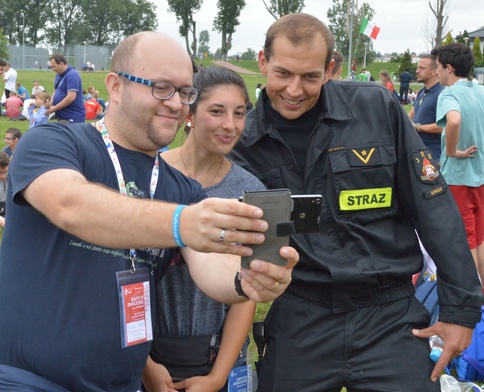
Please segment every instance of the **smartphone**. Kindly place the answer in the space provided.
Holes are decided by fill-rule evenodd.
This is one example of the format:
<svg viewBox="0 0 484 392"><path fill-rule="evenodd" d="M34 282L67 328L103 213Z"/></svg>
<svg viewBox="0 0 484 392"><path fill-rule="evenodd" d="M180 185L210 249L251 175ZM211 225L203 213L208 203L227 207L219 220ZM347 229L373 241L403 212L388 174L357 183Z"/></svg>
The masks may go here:
<svg viewBox="0 0 484 392"><path fill-rule="evenodd" d="M250 261L254 259L258 259L280 265L286 265L287 260L279 255L279 251L281 247L289 244L289 233L286 229L284 235L278 235L278 225L290 225L292 206L291 192L287 189L273 189L275 190L252 191L245 191L242 198L243 202L260 207L264 212L263 219L268 222L269 226L268 230L264 233L265 237L265 241L261 244L251 245L246 245L253 249L253 255L246 257L242 257L242 268L249 268Z"/></svg>
<svg viewBox="0 0 484 392"><path fill-rule="evenodd" d="M322 203L322 195L318 194L312 194L308 195L292 195L293 205L293 209L291 215L291 219L294 225L294 229L296 233L316 233L320 231L320 226L319 228Z"/></svg>

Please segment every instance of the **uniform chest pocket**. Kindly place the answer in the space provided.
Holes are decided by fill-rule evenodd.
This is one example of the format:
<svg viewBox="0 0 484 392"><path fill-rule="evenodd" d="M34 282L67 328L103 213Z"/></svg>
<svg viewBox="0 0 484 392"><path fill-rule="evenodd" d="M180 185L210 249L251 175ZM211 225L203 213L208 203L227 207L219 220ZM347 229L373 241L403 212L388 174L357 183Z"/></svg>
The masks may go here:
<svg viewBox="0 0 484 392"><path fill-rule="evenodd" d="M391 211L394 203L394 172L396 160L395 150L393 146L380 146L378 147L352 147L334 151L329 154L338 209L339 213L361 213L370 212L385 215Z"/></svg>

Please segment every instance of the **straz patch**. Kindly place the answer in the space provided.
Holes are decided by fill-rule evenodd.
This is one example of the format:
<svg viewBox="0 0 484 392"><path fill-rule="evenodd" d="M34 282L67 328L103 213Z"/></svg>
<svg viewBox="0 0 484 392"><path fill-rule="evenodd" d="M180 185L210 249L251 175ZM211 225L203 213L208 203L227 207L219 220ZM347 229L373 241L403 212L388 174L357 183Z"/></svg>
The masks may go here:
<svg viewBox="0 0 484 392"><path fill-rule="evenodd" d="M414 166L416 171L416 174L419 180L424 183L434 183L440 175L438 168L438 166L433 159L431 152L427 149L421 150L413 155Z"/></svg>
<svg viewBox="0 0 484 392"><path fill-rule="evenodd" d="M391 207L392 195L392 190L391 186L386 188L359 189L357 190L344 190L340 192L339 199L339 206L341 211L353 211L370 209Z"/></svg>

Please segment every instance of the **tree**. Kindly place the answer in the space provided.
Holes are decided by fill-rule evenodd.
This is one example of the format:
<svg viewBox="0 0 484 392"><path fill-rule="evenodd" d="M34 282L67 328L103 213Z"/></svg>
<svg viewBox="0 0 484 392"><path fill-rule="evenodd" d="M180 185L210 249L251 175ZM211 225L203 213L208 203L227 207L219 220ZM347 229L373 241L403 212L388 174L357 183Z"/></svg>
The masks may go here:
<svg viewBox="0 0 484 392"><path fill-rule="evenodd" d="M473 46L474 60L474 66L475 68L480 67L483 65L483 54L481 50L481 42L479 37L475 37Z"/></svg>
<svg viewBox="0 0 484 392"><path fill-rule="evenodd" d="M179 30L180 36L184 37L185 39L186 50L192 58L196 58L197 41L196 30L196 22L193 18L193 15L200 10L203 0L168 0L169 7L168 12L175 13L177 22L180 22ZM189 33L192 37L192 41L190 44Z"/></svg>
<svg viewBox="0 0 484 392"><path fill-rule="evenodd" d="M43 32L50 8L50 0L33 0L27 3L29 5L22 10L25 12L25 43L30 45L35 46L44 40Z"/></svg>
<svg viewBox="0 0 484 392"><path fill-rule="evenodd" d="M2 31L0 28L0 59L8 60L9 59L8 42L7 38L5 35L4 36Z"/></svg>
<svg viewBox="0 0 484 392"><path fill-rule="evenodd" d="M218 0L218 11L213 24L214 30L221 33L222 39L222 48L221 46L222 55L226 55L232 46L232 35L235 31L236 26L240 25L238 21L241 11L246 5L245 0Z"/></svg>
<svg viewBox="0 0 484 392"><path fill-rule="evenodd" d="M79 33L78 41L100 46L107 45L114 45L118 44L120 40L134 33L141 31L153 31L156 27L156 15L154 6L151 2L144 0L105 0L102 2L93 2L90 0L82 0L83 27L83 31Z"/></svg>
<svg viewBox="0 0 484 392"><path fill-rule="evenodd" d="M22 11L22 6L26 6L20 1L12 1L8 2L2 1L2 12L0 12L0 26L2 26L3 32L9 44L14 44L21 43L22 33L22 27L23 19L21 15Z"/></svg>
<svg viewBox="0 0 484 392"><path fill-rule="evenodd" d="M22 44L22 42L35 46L44 39L42 34L49 9L49 4L50 0L18 0L16 1L8 1L2 3L2 11L0 14L0 26L3 26L5 35L11 44Z"/></svg>
<svg viewBox="0 0 484 392"><path fill-rule="evenodd" d="M429 53L433 47L434 49L435 35L435 23L427 14L425 21L425 22L422 26L421 34L428 45L425 46L427 46L427 50Z"/></svg>
<svg viewBox="0 0 484 392"><path fill-rule="evenodd" d="M253 60L257 58L257 54L254 49L248 48L247 51L243 52L241 55L241 59L244 60Z"/></svg>
<svg viewBox="0 0 484 392"><path fill-rule="evenodd" d="M217 48L213 55L213 58L216 59L221 59L222 57L222 52L220 48Z"/></svg>
<svg viewBox="0 0 484 392"><path fill-rule="evenodd" d="M269 6L265 0L262 0L267 10L271 15L276 20L285 15L292 13L300 13L303 9L305 5L303 0L269 0Z"/></svg>
<svg viewBox="0 0 484 392"><path fill-rule="evenodd" d="M428 4L436 20L435 39L435 47L439 47L442 43L442 39L444 30L448 19L448 15L446 14L448 10L448 6L449 0L429 0Z"/></svg>
<svg viewBox="0 0 484 392"><path fill-rule="evenodd" d="M455 42L454 41L454 40L450 31L446 34L444 41L442 43L443 45L447 45L447 44Z"/></svg>
<svg viewBox="0 0 484 392"><path fill-rule="evenodd" d="M354 53L349 54L349 26L347 23L349 19L347 14L350 12L348 0L333 0L333 6L327 11L327 15L329 22L328 26L333 33L335 41L335 48L346 56L349 62L355 56L357 64L362 64L364 59L365 43L367 46L367 63L371 63L375 57L375 53L373 50L373 42L371 38L359 33L363 17L369 20L373 19L375 12L368 3L363 3L360 8L355 10L353 20L354 20L352 40L352 52Z"/></svg>
<svg viewBox="0 0 484 392"><path fill-rule="evenodd" d="M412 59L409 48L404 53L402 57L400 62L401 62L399 69L399 74L403 73L406 69L410 70L408 71L411 72L416 69L415 68L412 62Z"/></svg>
<svg viewBox="0 0 484 392"><path fill-rule="evenodd" d="M62 47L68 44L77 42L77 33L82 29L82 25L81 21L82 17L82 8L81 6L82 0L51 0L49 6L47 21L49 21L45 29L47 42L58 46L58 49L62 51Z"/></svg>
<svg viewBox="0 0 484 392"><path fill-rule="evenodd" d="M198 42L199 42L198 53L203 55L207 54L208 55L210 51L209 43L210 39L208 30L202 30L199 35L199 39Z"/></svg>
<svg viewBox="0 0 484 392"><path fill-rule="evenodd" d="M467 29L466 31L465 29L463 34L456 37L456 42L460 43L465 44L467 45L466 40L468 43L469 37L469 35Z"/></svg>

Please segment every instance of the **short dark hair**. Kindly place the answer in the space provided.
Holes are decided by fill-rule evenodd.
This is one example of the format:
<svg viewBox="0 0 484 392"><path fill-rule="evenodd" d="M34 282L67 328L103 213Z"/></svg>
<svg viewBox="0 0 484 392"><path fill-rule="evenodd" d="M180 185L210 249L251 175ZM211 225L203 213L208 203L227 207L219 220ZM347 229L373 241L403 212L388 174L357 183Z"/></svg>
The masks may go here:
<svg viewBox="0 0 484 392"><path fill-rule="evenodd" d="M13 137L20 139L22 135L22 133L20 129L12 127L7 129L6 134L12 134Z"/></svg>
<svg viewBox="0 0 484 392"><path fill-rule="evenodd" d="M471 70L474 64L474 55L471 48L462 43L451 43L432 49L431 54L444 68L448 65L451 65L454 69L454 74L459 77L468 77Z"/></svg>
<svg viewBox="0 0 484 392"><path fill-rule="evenodd" d="M6 66L7 64L8 63L4 60L0 59L0 66Z"/></svg>
<svg viewBox="0 0 484 392"><path fill-rule="evenodd" d="M56 63L57 64L63 63L67 65L67 61L64 55L58 53L53 55L48 59L50 60L54 60Z"/></svg>
<svg viewBox="0 0 484 392"><path fill-rule="evenodd" d="M344 58L341 52L340 52L336 50L334 52L333 50L332 58L333 60L334 58L335 62L333 70L333 75L337 73L340 68L341 68L344 61Z"/></svg>
<svg viewBox="0 0 484 392"><path fill-rule="evenodd" d="M420 60L426 59L430 60L431 64L431 66L433 69L437 68L436 59L434 55L433 57L430 53L429 55L425 55L420 57Z"/></svg>
<svg viewBox="0 0 484 392"><path fill-rule="evenodd" d="M298 45L321 36L326 44L327 48L327 52L325 64L325 70L330 65L334 48L334 40L333 35L327 26L317 18L311 15L303 13L292 13L282 17L274 22L267 32L264 47L264 52L265 58L269 61L273 53L273 45L276 38L283 36L289 40L294 45Z"/></svg>
<svg viewBox="0 0 484 392"><path fill-rule="evenodd" d="M10 163L10 159L8 155L4 151L0 151L0 167L4 168L9 166Z"/></svg>

